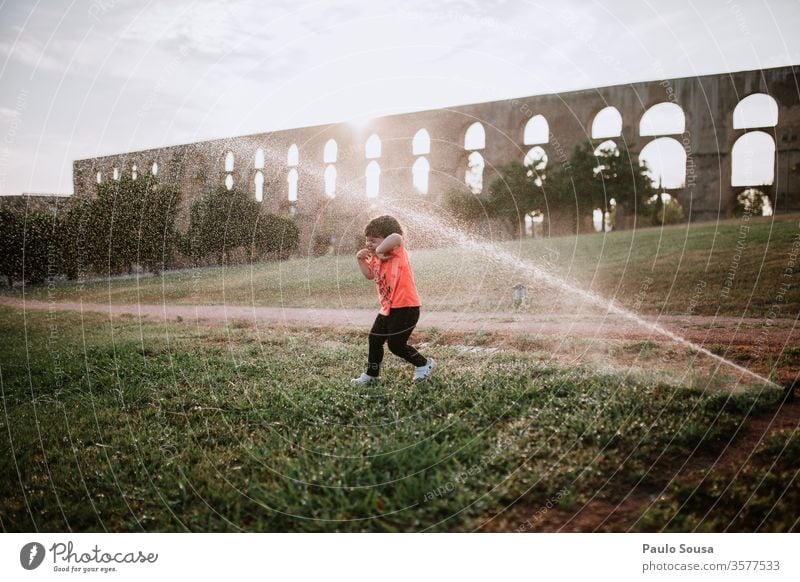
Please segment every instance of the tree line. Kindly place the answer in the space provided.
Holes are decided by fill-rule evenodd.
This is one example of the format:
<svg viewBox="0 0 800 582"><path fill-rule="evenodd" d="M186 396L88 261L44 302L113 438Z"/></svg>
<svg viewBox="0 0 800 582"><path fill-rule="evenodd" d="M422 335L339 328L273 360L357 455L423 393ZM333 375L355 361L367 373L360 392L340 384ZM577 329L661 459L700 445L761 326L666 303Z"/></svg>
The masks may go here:
<svg viewBox="0 0 800 582"><path fill-rule="evenodd" d="M72 197L53 212L0 208L0 274L10 286L15 281L38 283L56 278L78 279L87 275L108 276L134 272L138 268L157 274L177 264L210 265L233 261L251 261L286 258L298 248L300 231L291 219L267 213L245 191L212 188L190 206L188 230L178 231L177 222L182 198L180 189L174 185L161 183L155 176L140 176L136 179L124 174L119 179L97 185L96 197Z"/></svg>
<svg viewBox="0 0 800 582"><path fill-rule="evenodd" d="M664 200L653 186L646 165L637 161L624 144L618 149L595 151L590 143L575 146L569 158L550 171L541 160L532 160L527 165L515 160L498 170L499 176L491 182L487 194L475 194L464 188L451 190L445 195L444 206L453 216L468 221L487 219L497 221L504 225L510 236L522 236L525 232L525 216L543 215L547 220L550 234L583 232L581 221L589 218L596 208L613 216L624 213L653 225L672 224L683 220L683 211L675 198Z"/></svg>

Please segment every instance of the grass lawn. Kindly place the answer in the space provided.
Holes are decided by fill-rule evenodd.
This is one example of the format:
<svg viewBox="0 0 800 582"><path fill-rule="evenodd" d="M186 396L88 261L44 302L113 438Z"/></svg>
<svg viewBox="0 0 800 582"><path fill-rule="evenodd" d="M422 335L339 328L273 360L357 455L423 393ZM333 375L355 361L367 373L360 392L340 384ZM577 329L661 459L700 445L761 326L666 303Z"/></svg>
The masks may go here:
<svg viewBox="0 0 800 582"><path fill-rule="evenodd" d="M498 243L500 249L542 267L578 285L643 314L695 314L761 317L768 313L786 279L782 277L794 253L795 263L800 233L800 214L774 217L638 229L611 233ZM152 277L93 281L80 286L66 281L50 289L43 286L26 288L27 298L123 303L228 304L328 308L373 308L376 301L371 283L363 279L351 255L301 258L280 262L189 270ZM413 249L413 224L410 233L414 273L427 310L468 309L482 311L511 309L511 286L520 281L529 286L531 312L575 312L576 298L531 279L523 270L489 255L452 245L453 240L442 239L449 248ZM800 309L800 285L794 281L776 316L794 318ZM19 288L3 293L16 296L22 293Z"/></svg>
<svg viewBox="0 0 800 582"><path fill-rule="evenodd" d="M412 386L409 371L390 356L381 385L355 391L346 380L359 372L366 353L363 333L313 329L200 328L187 324L145 324L93 314L23 312L0 307L2 414L0 418L0 526L5 531L464 531L476 529L522 496L529 505L575 512L594 496L614 503L634 488L657 500L635 529L787 531L797 527L798 488L780 489L780 482L795 474L799 448L796 431L782 433L758 449L740 477L709 476L715 489L700 491L717 499L709 517L708 499L694 493L696 483L675 478L676 469L691 458L712 458L736 440L747 420L773 412L777 394L754 387L731 395L725 373L706 374L701 368L674 381L652 371L649 359L621 370L555 362L548 353L511 347L495 352L468 352L434 342L425 349L440 360L439 372L430 382ZM146 282L177 294L171 299L188 301L173 276ZM303 261L257 267L263 274L302 269ZM241 300L247 299L248 268L235 275ZM444 251L418 252L417 264L431 265ZM663 360L668 348L652 345L642 357ZM130 300L131 286L114 282L117 300ZM211 302L214 276L203 272L203 287ZM161 296L148 286L141 300L156 300ZM331 258L313 263L332 269L338 264ZM348 262L347 281L355 278Z"/></svg>

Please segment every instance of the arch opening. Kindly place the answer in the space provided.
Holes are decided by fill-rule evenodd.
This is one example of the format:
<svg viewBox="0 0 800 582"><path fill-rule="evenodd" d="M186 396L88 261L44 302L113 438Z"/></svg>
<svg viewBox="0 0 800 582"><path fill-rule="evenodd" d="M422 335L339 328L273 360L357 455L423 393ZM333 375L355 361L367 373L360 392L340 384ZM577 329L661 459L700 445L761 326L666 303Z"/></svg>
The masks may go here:
<svg viewBox="0 0 800 582"><path fill-rule="evenodd" d="M645 112L640 121L640 136L661 136L678 134L682 134L685 129L685 115L682 108L675 103L667 102L663 102L652 106Z"/></svg>
<svg viewBox="0 0 800 582"><path fill-rule="evenodd" d="M534 177L534 183L538 186L542 186L545 175L544 171L546 168L548 162L548 158L547 154L543 148L539 146L535 146L529 150L522 163L528 168L527 176Z"/></svg>
<svg viewBox="0 0 800 582"><path fill-rule="evenodd" d="M292 144L289 149L287 153L287 166L292 167L296 167L299 163L299 152L297 144Z"/></svg>
<svg viewBox="0 0 800 582"><path fill-rule="evenodd" d="M297 169L293 168L289 170L287 177L288 187L288 194L287 198L290 203L296 202L298 198L298 174Z"/></svg>
<svg viewBox="0 0 800 582"><path fill-rule="evenodd" d="M337 171L334 165L328 165L324 171L325 193L328 198L335 198L336 188Z"/></svg>
<svg viewBox="0 0 800 582"><path fill-rule="evenodd" d="M424 127L423 129L418 130L414 136L412 142L412 155L426 155L430 154L431 144L431 139L428 132Z"/></svg>
<svg viewBox="0 0 800 582"><path fill-rule="evenodd" d="M600 139L620 137L622 133L622 117L619 111L614 106L607 106L596 114L592 123L591 132L592 139Z"/></svg>
<svg viewBox="0 0 800 582"><path fill-rule="evenodd" d="M380 176L381 170L378 162L373 160L368 164L365 172L366 182L366 194L367 198L375 198L379 196Z"/></svg>
<svg viewBox="0 0 800 582"><path fill-rule="evenodd" d="M543 115L539 114L529 119L525 126L523 136L523 145L530 145L545 144L549 142L549 125Z"/></svg>
<svg viewBox="0 0 800 582"><path fill-rule="evenodd" d="M483 174L485 163L483 156L478 152L473 152L468 156L467 169L465 175L465 182L472 193L477 194L482 192L483 188Z"/></svg>
<svg viewBox="0 0 800 582"><path fill-rule="evenodd" d="M731 186L755 186L770 185L774 183L775 147L775 142L769 134L761 131L752 131L743 135L735 142L731 152Z"/></svg>
<svg viewBox="0 0 800 582"><path fill-rule="evenodd" d="M594 153L596 158L597 164L593 169L594 176L597 176L610 170L610 165L608 162L608 158L615 157L619 157L620 153L617 143L613 140L606 140L601 143L595 148ZM605 173L603 177L608 177Z"/></svg>
<svg viewBox="0 0 800 582"><path fill-rule="evenodd" d="M733 116L733 129L740 129L773 127L777 125L778 121L778 105L774 98L766 94L760 93L755 93L741 100L734 109Z"/></svg>
<svg viewBox="0 0 800 582"><path fill-rule="evenodd" d="M336 163L338 154L338 147L337 142L333 139L329 139L326 143L324 148L323 157L323 163L329 164Z"/></svg>
<svg viewBox="0 0 800 582"><path fill-rule="evenodd" d="M485 148L485 131L482 124L478 122L471 124L465 133L464 142L464 149L471 151L477 150L481 150Z"/></svg>
<svg viewBox="0 0 800 582"><path fill-rule="evenodd" d="M368 159L373 159L380 158L382 153L382 146L380 138L377 134L372 134L367 140L365 144L365 157Z"/></svg>
<svg viewBox="0 0 800 582"><path fill-rule="evenodd" d="M419 157L412 166L413 184L418 193L424 194L428 194L430 166L429 163L425 157Z"/></svg>
<svg viewBox="0 0 800 582"><path fill-rule="evenodd" d="M255 197L256 201L261 202L263 201L263 197L264 175L260 170L256 172L254 180L255 188Z"/></svg>
<svg viewBox="0 0 800 582"><path fill-rule="evenodd" d="M680 142L673 138L662 137L651 141L642 149L639 155L639 160L647 164L647 173L654 187L659 187L663 189L677 189L685 187L686 173L686 152Z"/></svg>

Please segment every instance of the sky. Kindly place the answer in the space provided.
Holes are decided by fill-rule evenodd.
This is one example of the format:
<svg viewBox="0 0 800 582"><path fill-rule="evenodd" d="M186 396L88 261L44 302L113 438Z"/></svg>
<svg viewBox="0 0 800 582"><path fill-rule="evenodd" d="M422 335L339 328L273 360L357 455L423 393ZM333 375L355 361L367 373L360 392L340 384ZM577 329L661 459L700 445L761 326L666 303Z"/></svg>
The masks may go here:
<svg viewBox="0 0 800 582"><path fill-rule="evenodd" d="M39 193L72 194L72 162L78 159L266 131L344 121L356 122L381 115L633 82L800 64L800 3L796 0L675 0L669 3L646 0L417 0L385 1L153 0L0 0L0 194Z"/></svg>

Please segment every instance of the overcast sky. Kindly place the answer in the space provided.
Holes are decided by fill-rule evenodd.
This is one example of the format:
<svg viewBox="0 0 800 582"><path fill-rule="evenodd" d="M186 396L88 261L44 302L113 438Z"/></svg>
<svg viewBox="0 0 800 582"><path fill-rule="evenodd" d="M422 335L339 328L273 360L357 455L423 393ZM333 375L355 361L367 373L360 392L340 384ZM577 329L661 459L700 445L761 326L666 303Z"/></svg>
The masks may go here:
<svg viewBox="0 0 800 582"><path fill-rule="evenodd" d="M76 159L222 137L498 99L647 80L800 64L800 3L796 0L707 0L659 2L647 0L425 0L371 1L141 0L0 0L0 193L72 193L72 162Z"/></svg>

